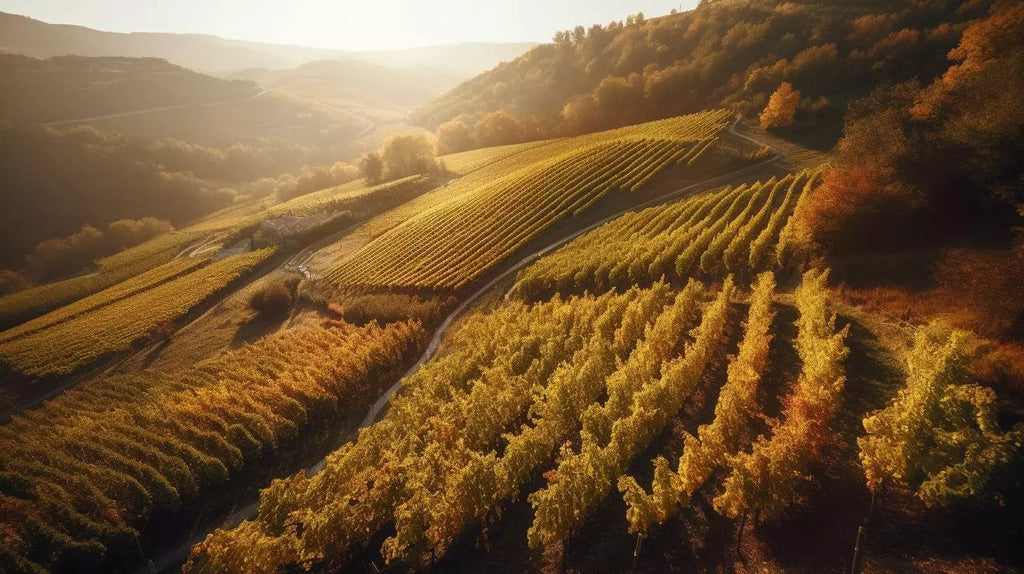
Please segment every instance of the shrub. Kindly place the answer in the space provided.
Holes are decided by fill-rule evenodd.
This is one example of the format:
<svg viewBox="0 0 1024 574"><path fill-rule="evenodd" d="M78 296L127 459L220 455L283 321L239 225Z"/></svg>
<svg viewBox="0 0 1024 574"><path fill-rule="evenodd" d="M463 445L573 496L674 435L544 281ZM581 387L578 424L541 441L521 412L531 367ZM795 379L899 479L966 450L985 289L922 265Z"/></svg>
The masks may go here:
<svg viewBox="0 0 1024 574"><path fill-rule="evenodd" d="M262 317L280 317L286 315L291 307L293 300L292 294L287 285L281 281L274 281L265 285L253 294L249 301L250 308Z"/></svg>

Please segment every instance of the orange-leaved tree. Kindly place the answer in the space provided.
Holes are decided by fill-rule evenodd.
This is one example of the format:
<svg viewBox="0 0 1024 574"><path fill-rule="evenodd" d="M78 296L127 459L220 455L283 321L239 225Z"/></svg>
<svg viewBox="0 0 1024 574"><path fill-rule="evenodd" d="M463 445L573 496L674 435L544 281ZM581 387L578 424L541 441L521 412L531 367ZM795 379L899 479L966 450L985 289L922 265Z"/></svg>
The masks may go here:
<svg viewBox="0 0 1024 574"><path fill-rule="evenodd" d="M771 96L767 105L759 117L761 126L765 128L788 126L792 124L801 96L800 90L796 89L788 82L783 82Z"/></svg>

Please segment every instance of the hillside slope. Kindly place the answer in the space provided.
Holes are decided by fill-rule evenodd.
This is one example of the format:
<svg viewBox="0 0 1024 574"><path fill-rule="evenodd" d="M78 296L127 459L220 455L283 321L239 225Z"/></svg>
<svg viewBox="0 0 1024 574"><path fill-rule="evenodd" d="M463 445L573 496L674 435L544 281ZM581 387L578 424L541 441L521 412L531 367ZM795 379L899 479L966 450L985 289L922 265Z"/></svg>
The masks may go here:
<svg viewBox="0 0 1024 574"><path fill-rule="evenodd" d="M210 72L218 72L261 67L274 69L291 68L310 61L328 59L358 59L389 66L429 65L433 67L461 71L468 75L489 69L501 61L512 59L533 47L533 43L513 43L503 44L469 43L394 51L350 52L301 46L270 44L233 40L210 35L154 33L118 33L96 30L81 26L53 24L18 15L0 12L0 51L18 53L38 57L47 57L71 54L94 56L159 57L185 67Z"/></svg>
<svg viewBox="0 0 1024 574"><path fill-rule="evenodd" d="M306 63L298 67L282 70L270 70L263 68L242 70L227 77L253 81L266 89L314 98L318 101L377 107L390 107L411 108L422 104L454 87L465 78L463 73L442 71L430 69L390 67L358 60L322 60Z"/></svg>
<svg viewBox="0 0 1024 574"><path fill-rule="evenodd" d="M151 108L216 103L256 96L261 91L253 82L224 80L194 72L155 58L88 58L73 56L56 57L44 60L9 54L0 54L0 119L21 123L55 122L122 113Z"/></svg>
<svg viewBox="0 0 1024 574"><path fill-rule="evenodd" d="M646 20L641 14L605 26L597 25L556 34L554 42L540 46L465 83L417 111L413 120L430 129L456 117L473 121L500 109L520 118L535 117L550 135L564 132L579 133L726 105L745 112L759 112L782 80L802 91L801 114L834 141L847 100L870 91L877 83L932 79L946 67L946 53L955 46L965 21L985 15L991 2L900 1L883 3L866 0L839 3L816 0L796 2L736 0L701 3L695 10Z"/></svg>

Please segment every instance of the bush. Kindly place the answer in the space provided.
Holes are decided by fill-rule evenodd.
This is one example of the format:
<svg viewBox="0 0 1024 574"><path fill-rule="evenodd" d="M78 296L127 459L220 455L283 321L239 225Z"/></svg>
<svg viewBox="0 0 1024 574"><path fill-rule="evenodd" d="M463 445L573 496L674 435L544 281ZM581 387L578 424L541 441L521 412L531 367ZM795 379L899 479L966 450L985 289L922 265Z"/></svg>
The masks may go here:
<svg viewBox="0 0 1024 574"><path fill-rule="evenodd" d="M281 317L287 314L292 305L293 299L292 293L286 284L281 281L274 281L267 284L254 293L250 299L249 304L250 308L262 317Z"/></svg>
<svg viewBox="0 0 1024 574"><path fill-rule="evenodd" d="M759 116L760 123L763 128L784 127L792 124L800 101L801 94L800 90L794 89L791 83L783 82L776 91L772 94L766 107Z"/></svg>

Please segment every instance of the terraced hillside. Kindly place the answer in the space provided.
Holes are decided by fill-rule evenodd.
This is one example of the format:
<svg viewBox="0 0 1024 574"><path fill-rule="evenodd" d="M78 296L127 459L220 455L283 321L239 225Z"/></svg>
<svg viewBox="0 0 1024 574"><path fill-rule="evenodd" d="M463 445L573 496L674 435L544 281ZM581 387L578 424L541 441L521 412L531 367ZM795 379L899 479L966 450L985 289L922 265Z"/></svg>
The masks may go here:
<svg viewBox="0 0 1024 574"><path fill-rule="evenodd" d="M522 272L515 290L523 295L535 297L542 293L560 292L567 293L634 285L649 285L663 278L681 281L693 276L715 277L729 272L748 279L760 271L781 268L785 262L793 231L791 217L802 196L820 183L820 170L806 170L779 178L717 190L673 203L626 214L580 237Z"/></svg>
<svg viewBox="0 0 1024 574"><path fill-rule="evenodd" d="M69 374L110 354L127 350L147 337L164 322L174 321L219 292L248 271L273 255L275 249L265 249L229 257L159 284L153 284L148 276L135 280L143 283L136 292L126 297L118 297L110 293L98 295L105 301L98 301L89 311L59 310L31 325L27 324L0 335L4 340L0 345L0 361L20 373L33 377L45 377Z"/></svg>
<svg viewBox="0 0 1024 574"><path fill-rule="evenodd" d="M716 385L742 316L732 304L741 298L731 279L718 289L693 281L679 291L663 283L618 294L587 295L530 304L512 300L493 311L471 317L454 335L446 354L410 378L384 418L327 459L325 470L311 478L300 475L276 482L262 494L259 516L235 529L216 532L194 550L186 572L232 571L250 563L265 571L311 562L329 569L341 568L393 525L379 552L391 564L436 565L474 524L498 519L505 504L525 497L533 508L532 525L511 535L533 546L555 547L574 534L657 439ZM809 273L797 294L800 346L830 345L841 351L831 355L826 369L818 355L804 354L804 371L792 393L835 401L842 390L845 330L836 329L822 273ZM772 330L774 281L770 273L762 278L750 299L747 334L740 344L744 360L765 354L766 331ZM806 458L784 461L794 469L787 487L799 485L800 472L818 455L807 449ZM752 492L774 492L781 485L756 479L745 486ZM759 425L729 429L742 444L748 444ZM823 409L814 424L828 424L835 410ZM747 412L761 408L749 387ZM747 383L756 385L765 368L763 362ZM742 460L722 463L744 473ZM730 385L741 384L733 380L743 367L730 368ZM303 529L289 529L283 525L299 523ZM748 498L751 511L760 504Z"/></svg>
<svg viewBox="0 0 1024 574"><path fill-rule="evenodd" d="M369 243L325 274L326 281L336 287L421 288L439 290L458 290L473 281L547 228L567 218L581 215L608 195L637 191L669 165L694 165L713 146L726 127L730 115L723 111L712 111L564 140L525 149L477 170L422 200L434 203Z"/></svg>

